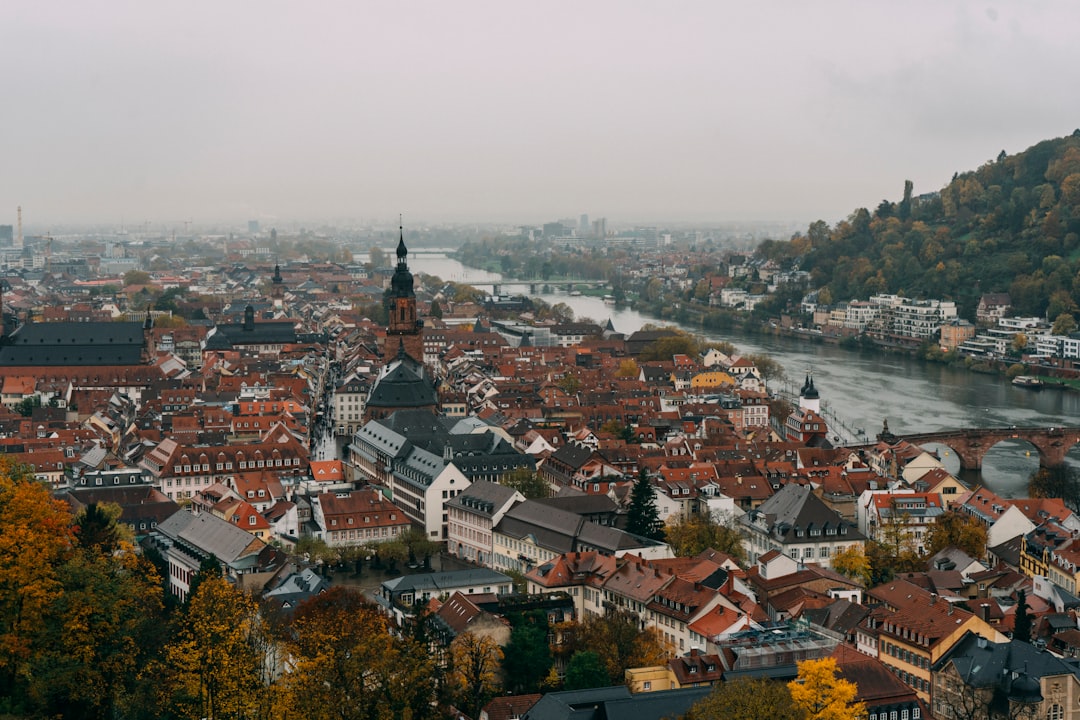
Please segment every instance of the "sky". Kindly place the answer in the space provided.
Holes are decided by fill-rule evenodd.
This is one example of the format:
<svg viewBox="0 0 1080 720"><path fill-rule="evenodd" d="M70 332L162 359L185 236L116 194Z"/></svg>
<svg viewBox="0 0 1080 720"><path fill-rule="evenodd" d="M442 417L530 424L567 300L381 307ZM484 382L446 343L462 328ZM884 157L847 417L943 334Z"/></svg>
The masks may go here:
<svg viewBox="0 0 1080 720"><path fill-rule="evenodd" d="M26 227L83 222L121 225L229 222L376 222L403 215L427 221L537 223L586 213L615 225L638 222L837 221L859 208L901 198L904 180L913 180L916 194L938 190L959 172L1080 128L1080 66L1074 31L1080 26L1080 3L1069 1L950 2L589 0L529 2L197 0L173 3L108 0L3 0L0 11L0 224L13 223L20 204Z"/></svg>

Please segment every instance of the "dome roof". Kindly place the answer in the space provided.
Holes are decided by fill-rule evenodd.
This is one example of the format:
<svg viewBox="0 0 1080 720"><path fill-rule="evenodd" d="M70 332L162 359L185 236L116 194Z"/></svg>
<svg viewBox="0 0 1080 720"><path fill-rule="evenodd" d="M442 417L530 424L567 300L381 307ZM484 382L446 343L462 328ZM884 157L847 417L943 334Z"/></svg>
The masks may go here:
<svg viewBox="0 0 1080 720"><path fill-rule="evenodd" d="M1018 677L1014 679L1009 689L1008 697L1011 702L1015 702L1027 704L1037 704L1043 701L1040 684L1038 680L1029 676L1026 672L1021 672Z"/></svg>

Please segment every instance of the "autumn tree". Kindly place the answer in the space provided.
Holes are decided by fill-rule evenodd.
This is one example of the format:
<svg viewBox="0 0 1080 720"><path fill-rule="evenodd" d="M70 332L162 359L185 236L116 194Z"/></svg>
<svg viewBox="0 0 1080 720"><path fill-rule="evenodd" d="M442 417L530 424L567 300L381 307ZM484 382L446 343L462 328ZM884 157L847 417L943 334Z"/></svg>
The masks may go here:
<svg viewBox="0 0 1080 720"><path fill-rule="evenodd" d="M866 587L870 587L872 577L870 560L864 552L862 548L857 545L852 545L833 555L831 566L834 571L860 582Z"/></svg>
<svg viewBox="0 0 1080 720"><path fill-rule="evenodd" d="M25 467L13 465L7 457L0 456L0 590L0 697L11 698L16 708L24 695L30 660L36 651L35 641L39 636L38 631L63 589L59 570L70 556L75 540L66 505L52 498L44 485L36 480Z"/></svg>
<svg viewBox="0 0 1080 720"><path fill-rule="evenodd" d="M450 646L450 661L449 680L455 692L457 706L465 711L471 717L479 717L481 708L500 691L499 670L504 656L501 648L491 637L476 635L470 632L465 632L455 637Z"/></svg>
<svg viewBox="0 0 1080 720"><path fill-rule="evenodd" d="M941 515L929 531L926 546L927 554L932 555L949 546L955 546L974 558L980 558L985 554L987 537L986 527L978 519L964 515L955 510L949 510Z"/></svg>
<svg viewBox="0 0 1080 720"><path fill-rule="evenodd" d="M665 664L669 658L669 649L652 628L641 631L637 616L625 611L618 611L599 616L590 617L573 628L570 634L572 638L571 647L572 652L592 651L597 652L608 674L608 683L615 685L624 683L625 669Z"/></svg>
<svg viewBox="0 0 1080 720"><path fill-rule="evenodd" d="M434 695L434 664L428 649L412 637L392 635L387 618L357 592L343 587L335 587L305 601L297 607L287 632L285 644L294 666L282 679L285 710L290 717L303 717L315 720L362 720L373 718L417 717L418 713L428 712Z"/></svg>
<svg viewBox="0 0 1080 720"><path fill-rule="evenodd" d="M683 557L696 555L707 549L715 549L739 559L744 558L743 539L736 526L734 516L726 515L716 519L710 514L678 518L673 522L669 522L665 529L666 540L677 556Z"/></svg>
<svg viewBox="0 0 1080 720"><path fill-rule="evenodd" d="M535 471L527 467L521 467L515 469L502 478L499 483L518 491L527 499L536 499L547 498L551 496L551 489L547 482Z"/></svg>
<svg viewBox="0 0 1080 720"><path fill-rule="evenodd" d="M673 331L673 334L660 338L645 346L639 356L639 360L643 362L654 361L669 361L676 355L685 355L696 358L700 352L701 346L700 341L688 333L681 331Z"/></svg>
<svg viewBox="0 0 1080 720"><path fill-rule="evenodd" d="M766 679L755 679L741 678L736 680L716 684L709 695L695 703L687 714L684 720L803 720L804 716L801 710L795 707L786 684Z"/></svg>
<svg viewBox="0 0 1080 720"><path fill-rule="evenodd" d="M656 493L647 475L647 471L643 467L633 487L627 517L626 531L644 537L654 540L662 540L665 536L664 525L659 516L656 500Z"/></svg>
<svg viewBox="0 0 1080 720"><path fill-rule="evenodd" d="M603 687L609 684L609 677L608 672L598 653L594 651L578 651L572 655L566 668L564 690L576 690Z"/></svg>
<svg viewBox="0 0 1080 720"><path fill-rule="evenodd" d="M207 718L223 719L248 717L261 702L260 693L264 691L263 674L266 659L257 652L259 644L253 641L262 635L261 620L254 600L221 577L207 577L200 583L183 616L176 637L166 646L164 662L160 670L165 677L162 707L179 717L192 719Z"/></svg>
<svg viewBox="0 0 1080 720"><path fill-rule="evenodd" d="M638 378L641 369L633 359L625 359L620 361L619 365L615 373L615 378Z"/></svg>
<svg viewBox="0 0 1080 720"><path fill-rule="evenodd" d="M1028 488L1029 496L1035 498L1060 498L1066 506L1075 511L1080 511L1080 472L1066 464L1061 464L1056 466L1046 467L1040 467L1029 477Z"/></svg>
<svg viewBox="0 0 1080 720"><path fill-rule="evenodd" d="M798 677L787 685L794 705L803 713L806 720L857 720L865 715L865 704L856 701L858 690L855 684L837 676L837 666L835 658L827 657L798 662Z"/></svg>
<svg viewBox="0 0 1080 720"><path fill-rule="evenodd" d="M766 354L759 353L747 355L747 357L754 365L767 386L769 382L782 380L787 376L784 368L777 360Z"/></svg>
<svg viewBox="0 0 1080 720"><path fill-rule="evenodd" d="M57 573L64 591L55 597L39 629L39 648L32 660L30 692L42 714L73 718L113 718L123 715L125 710L140 706L140 672L164 638L163 589L155 567L119 530L106 524L91 532L79 533L79 544ZM88 516L96 525L105 514L104 510L81 515L81 530L88 528Z"/></svg>

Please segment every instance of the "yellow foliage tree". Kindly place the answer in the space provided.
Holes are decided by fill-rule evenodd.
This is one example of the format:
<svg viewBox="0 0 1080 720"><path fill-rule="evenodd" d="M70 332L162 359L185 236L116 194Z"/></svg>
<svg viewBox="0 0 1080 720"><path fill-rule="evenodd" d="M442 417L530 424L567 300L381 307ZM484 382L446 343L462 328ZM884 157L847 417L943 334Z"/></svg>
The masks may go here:
<svg viewBox="0 0 1080 720"><path fill-rule="evenodd" d="M828 657L819 659L802 661L798 665L798 677L787 685L794 705L805 713L806 720L857 720L865 715L865 705L857 700L857 686L853 683L837 676L837 667L835 658Z"/></svg>
<svg viewBox="0 0 1080 720"><path fill-rule="evenodd" d="M342 587L336 587L301 604L295 612L287 637L286 646L295 666L283 679L286 716L323 720L417 718L430 708L433 695L434 663L427 649L411 638L392 636L387 619L358 593Z"/></svg>
<svg viewBox="0 0 1080 720"><path fill-rule="evenodd" d="M166 708L181 718L214 718L218 720L250 717L255 709L263 704L265 657L260 653L263 630L254 599L235 588L225 578L209 577L201 582L189 606L178 635L165 649L166 696L161 699Z"/></svg>
<svg viewBox="0 0 1080 720"><path fill-rule="evenodd" d="M503 657L503 652L499 645L490 637L476 635L470 632L465 632L455 637L450 646L450 654L451 664L449 678L458 700L458 706L472 717L479 717L481 708L499 691L500 684L499 671Z"/></svg>
<svg viewBox="0 0 1080 720"><path fill-rule="evenodd" d="M35 650L34 638L46 614L63 590L58 570L71 554L74 541L67 506L51 497L47 489L23 468L0 456L0 696L16 698L26 678L28 662Z"/></svg>
<svg viewBox="0 0 1080 720"><path fill-rule="evenodd" d="M853 545L835 554L831 561L832 569L848 577L862 582L864 586L870 586L872 571L870 560L859 546Z"/></svg>

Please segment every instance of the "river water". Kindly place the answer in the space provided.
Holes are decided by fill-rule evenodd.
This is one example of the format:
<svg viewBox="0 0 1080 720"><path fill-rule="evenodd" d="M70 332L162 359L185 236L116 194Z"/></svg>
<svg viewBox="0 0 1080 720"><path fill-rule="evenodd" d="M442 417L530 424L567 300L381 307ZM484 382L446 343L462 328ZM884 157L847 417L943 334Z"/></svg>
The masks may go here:
<svg viewBox="0 0 1080 720"><path fill-rule="evenodd" d="M938 364L925 363L906 356L847 350L828 344L799 341L792 338L741 333L715 334L688 327L684 328L712 340L731 341L742 354L766 353L783 365L787 378L780 389L798 391L807 373L812 374L826 411L848 428L851 437L859 437L855 431L861 429L871 441L887 419L890 431L899 434L976 427L1074 426L1080 418L1080 394L1051 389L1033 391L1013 387L1004 377L975 373ZM1000 442L985 455L982 473L965 473L963 480L983 483L1004 497L1025 496L1028 477L1038 467L1037 452L1025 441ZM533 295L550 304L566 303L578 318L590 318L602 324L610 318L617 331L628 335L647 323L672 325L627 309L608 306L600 298L552 292ZM409 254L410 269L449 280L483 287L502 280L499 274L467 268L441 251L424 251ZM945 465L953 472L959 471L958 459L946 448L938 447ZM529 294L529 286L502 284L501 293ZM1080 447L1070 451L1069 463L1080 468Z"/></svg>

